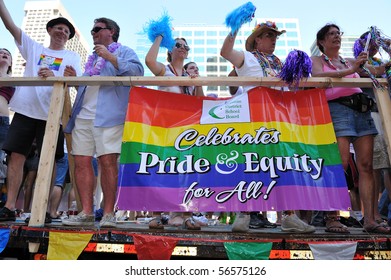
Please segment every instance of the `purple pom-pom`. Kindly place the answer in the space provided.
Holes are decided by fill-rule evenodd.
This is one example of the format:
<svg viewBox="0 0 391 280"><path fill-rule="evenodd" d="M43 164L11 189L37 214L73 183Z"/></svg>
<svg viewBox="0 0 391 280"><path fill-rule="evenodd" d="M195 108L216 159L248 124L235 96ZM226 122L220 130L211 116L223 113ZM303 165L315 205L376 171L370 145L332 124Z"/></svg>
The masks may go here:
<svg viewBox="0 0 391 280"><path fill-rule="evenodd" d="M227 27L231 28L231 34L235 34L240 28L243 24L250 22L253 19L256 8L252 3L253 2L247 2L247 3L237 8L227 15L226 20L225 18L225 23Z"/></svg>
<svg viewBox="0 0 391 280"><path fill-rule="evenodd" d="M365 39L360 39L360 38L355 41L353 48L354 57L357 58L362 51L364 51L364 46L367 39L367 36L365 36Z"/></svg>
<svg viewBox="0 0 391 280"><path fill-rule="evenodd" d="M312 70L312 62L309 56L305 52L298 50L294 50L289 53L283 66L281 71L278 76L280 78L284 81L291 87L298 87L301 79L310 77Z"/></svg>

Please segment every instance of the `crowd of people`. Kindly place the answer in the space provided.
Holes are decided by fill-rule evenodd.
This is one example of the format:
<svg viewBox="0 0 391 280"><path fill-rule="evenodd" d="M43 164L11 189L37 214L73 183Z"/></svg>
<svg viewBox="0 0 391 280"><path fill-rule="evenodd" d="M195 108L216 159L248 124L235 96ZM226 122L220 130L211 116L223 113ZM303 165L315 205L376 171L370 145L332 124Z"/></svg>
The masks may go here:
<svg viewBox="0 0 391 280"><path fill-rule="evenodd" d="M62 219L62 223L67 226L95 226L94 200L96 178L92 162L97 157L103 195L102 212L99 227L116 227L115 204L117 191L118 165L130 88L126 86L102 86L79 86L71 117L65 128L60 127L56 153L57 171L52 173L55 180L48 209L48 218L56 218L58 206L61 199L67 167L64 152L64 133L72 134L72 145L68 149L74 160L75 189L80 197L81 211L77 215ZM365 92L359 87L335 87L325 90L343 167L347 171L351 157L351 144L354 149L354 156L359 176L358 187L363 209L363 219L359 224L369 233L390 233L391 214L390 199L390 166L378 114L375 108L373 92ZM144 76L144 67L134 50L119 43L120 28L114 20L102 17L94 20L91 31L94 48L82 72L80 55L65 49L65 43L75 35L75 28L66 18L60 17L50 20L46 26L50 39L48 48L32 39L15 24L4 3L0 0L0 16L6 28L14 38L17 47L26 61L24 76L45 78L55 76ZM31 192L32 184L24 180L30 170L25 171L28 160L40 157L52 91L52 87L0 87L0 162L7 154L7 199L0 211L0 221L14 221L17 196L25 181L25 190ZM380 49L373 43L367 51L363 48L352 58L342 58L340 54L342 32L337 24L326 24L317 32L316 41L321 55L312 57L312 77L357 78L368 75L383 76L390 63L377 60L375 56ZM278 38L284 34L286 30L279 30L275 23L268 21L257 25L246 41L245 50L234 50L236 33L228 34L221 48L221 55L235 67L229 76L250 77L277 77L283 66L283 62L274 53ZM200 77L196 62L186 63L190 48L185 38L176 38L173 47L167 51L167 63L158 62L158 53L165 34L161 34L154 39L145 60L145 64L155 76L173 77L178 76ZM152 229L162 229L164 225L181 226L191 230L197 230L206 225L205 220L199 218L203 213L182 213L172 212L165 215L158 213L148 226ZM281 230L285 232L306 233L316 232L311 219L305 221L303 211L282 211ZM264 227L277 227L258 212L238 212L232 227L233 231L241 232ZM323 214L326 232L349 234L349 228L342 222L338 212L330 211ZM159 86L159 90L195 96L205 96L202 86ZM12 59L9 51L0 47L0 77L11 76ZM378 209L379 190L384 180L385 187L382 209ZM230 89L232 95L248 91L255 86L245 86ZM365 45L367 33L356 41L361 46ZM9 107L15 113L9 125ZM381 215L385 212L388 217L388 225ZM28 210L31 203L27 199L24 207ZM283 91L289 91L289 87L278 87Z"/></svg>

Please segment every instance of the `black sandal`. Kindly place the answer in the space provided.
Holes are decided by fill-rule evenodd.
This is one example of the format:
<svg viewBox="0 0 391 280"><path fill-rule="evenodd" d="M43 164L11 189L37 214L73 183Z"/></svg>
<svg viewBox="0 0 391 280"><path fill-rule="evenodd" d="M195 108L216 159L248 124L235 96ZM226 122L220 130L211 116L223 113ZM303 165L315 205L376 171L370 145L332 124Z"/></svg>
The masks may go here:
<svg viewBox="0 0 391 280"><path fill-rule="evenodd" d="M167 225L168 223L169 217L165 215L160 216L162 217L156 217L150 221L148 225L149 227L149 229L164 229L164 225Z"/></svg>
<svg viewBox="0 0 391 280"><path fill-rule="evenodd" d="M338 216L332 217L334 216L327 216L326 214L325 218L325 222L326 226L325 232L331 233L344 234L349 234L350 232L348 228L340 222L340 217Z"/></svg>
<svg viewBox="0 0 391 280"><path fill-rule="evenodd" d="M47 224L52 223L52 218L48 212L47 211L45 215L45 219L44 223ZM30 220L30 217L28 217L25 219L25 223L26 223L28 224Z"/></svg>
<svg viewBox="0 0 391 280"><path fill-rule="evenodd" d="M184 220L182 228L184 229L191 230L201 230L201 227L198 222L194 219L192 218L194 217L189 217Z"/></svg>

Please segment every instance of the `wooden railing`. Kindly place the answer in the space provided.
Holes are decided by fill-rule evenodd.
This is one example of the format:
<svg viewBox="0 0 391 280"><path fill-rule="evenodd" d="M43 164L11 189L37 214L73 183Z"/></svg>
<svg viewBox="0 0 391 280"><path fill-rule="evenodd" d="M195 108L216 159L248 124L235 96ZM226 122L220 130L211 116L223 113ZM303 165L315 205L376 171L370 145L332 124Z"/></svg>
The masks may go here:
<svg viewBox="0 0 391 280"><path fill-rule="evenodd" d="M53 77L43 80L39 78L0 78L0 86L53 86L53 91L39 165L31 210L30 227L43 227L45 218L51 184L51 177L54 164L54 160L60 121L65 125L69 118L71 107L68 92L68 87L72 86L89 85L143 86L171 86L175 85L186 86L204 86L208 85L217 86L246 86L250 85L271 87L280 86L285 86L284 82L276 78L230 77L215 77L190 79L189 77ZM316 87L324 88L329 87L351 87L372 88L372 81L368 78L352 79L354 78L308 78L300 83L299 88ZM379 111L381 116L383 126L389 155L391 157L390 143L391 135L391 102L389 94L386 88L387 84L387 79L379 79L379 82L385 87L380 89L374 89ZM68 148L70 144L70 139L66 137ZM70 170L74 169L70 161ZM70 176L73 178L72 171Z"/></svg>

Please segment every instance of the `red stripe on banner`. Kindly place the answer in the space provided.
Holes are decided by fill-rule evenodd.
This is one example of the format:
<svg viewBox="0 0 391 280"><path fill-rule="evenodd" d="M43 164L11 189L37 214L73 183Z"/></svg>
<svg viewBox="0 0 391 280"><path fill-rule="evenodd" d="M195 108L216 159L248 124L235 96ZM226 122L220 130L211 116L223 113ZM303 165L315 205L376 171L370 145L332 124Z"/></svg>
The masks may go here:
<svg viewBox="0 0 391 280"><path fill-rule="evenodd" d="M147 124L153 126L167 127L178 126L178 120L182 120L181 125L199 124L201 116L202 100L208 98L200 98L186 95L154 90L145 88L133 87L130 92L129 104L126 117L126 122L132 121ZM151 123L146 121L151 119ZM186 103L186 107L182 105ZM155 110L155 108L159 108L159 110Z"/></svg>
<svg viewBox="0 0 391 280"><path fill-rule="evenodd" d="M251 109L251 116L252 122L270 122L274 121L279 122L289 122L293 124L308 125L312 126L317 125L331 123L332 120L328 111L323 109L327 101L325 96L324 89L313 89L294 92L284 92L268 88L258 87L249 91L249 102ZM300 98L300 96L304 96L307 98ZM269 109L273 107L273 111Z"/></svg>

